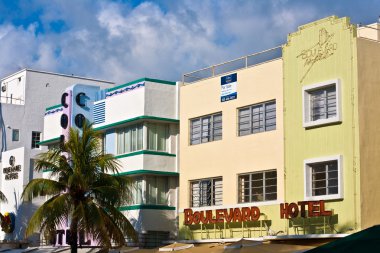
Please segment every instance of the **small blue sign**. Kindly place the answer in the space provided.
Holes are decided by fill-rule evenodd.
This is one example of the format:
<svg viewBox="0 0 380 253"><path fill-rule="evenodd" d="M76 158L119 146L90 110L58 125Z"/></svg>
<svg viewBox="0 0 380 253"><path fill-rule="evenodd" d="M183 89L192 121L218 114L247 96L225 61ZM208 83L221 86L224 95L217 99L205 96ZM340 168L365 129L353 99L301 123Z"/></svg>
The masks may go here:
<svg viewBox="0 0 380 253"><path fill-rule="evenodd" d="M224 102L238 98L237 97L237 73L236 73L221 77L221 102Z"/></svg>

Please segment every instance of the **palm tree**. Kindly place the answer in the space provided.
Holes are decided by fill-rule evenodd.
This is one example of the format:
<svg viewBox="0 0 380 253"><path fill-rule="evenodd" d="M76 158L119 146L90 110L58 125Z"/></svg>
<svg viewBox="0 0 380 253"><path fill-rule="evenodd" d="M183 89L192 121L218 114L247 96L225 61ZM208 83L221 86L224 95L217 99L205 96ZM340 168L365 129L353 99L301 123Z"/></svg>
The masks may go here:
<svg viewBox="0 0 380 253"><path fill-rule="evenodd" d="M88 235L92 235L95 241L105 249L109 249L112 243L120 246L125 244L125 236L137 240L136 232L128 220L117 208L126 203L130 197L128 188L129 182L125 177L117 176L120 165L113 155L102 153L100 135L93 130L91 125L85 123L81 132L71 128L68 140L59 147L40 154L36 162L36 171L50 170L51 174L50 179L39 178L31 180L25 188L22 195L24 200L30 200L39 196L48 196L48 200L38 208L29 221L26 231L27 236L39 231L52 236L58 227L65 226L70 221L71 252L77 253L78 232L83 232Z"/></svg>

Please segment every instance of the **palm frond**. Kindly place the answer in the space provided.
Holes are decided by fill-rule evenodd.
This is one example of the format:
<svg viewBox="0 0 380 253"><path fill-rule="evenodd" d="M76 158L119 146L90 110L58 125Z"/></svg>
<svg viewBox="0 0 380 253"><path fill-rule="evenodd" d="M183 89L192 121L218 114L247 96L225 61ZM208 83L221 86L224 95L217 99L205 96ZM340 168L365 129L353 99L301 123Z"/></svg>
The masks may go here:
<svg viewBox="0 0 380 253"><path fill-rule="evenodd" d="M65 193L65 194L56 195L52 197L38 208L29 220L26 231L26 235L28 236L38 231L49 230L55 229L60 226L62 226L67 220L72 206L70 202L70 198L69 194Z"/></svg>
<svg viewBox="0 0 380 253"><path fill-rule="evenodd" d="M53 195L59 194L65 190L65 186L58 182L50 179L37 178L30 181L24 189L22 193L22 198L29 201L36 197L40 196Z"/></svg>

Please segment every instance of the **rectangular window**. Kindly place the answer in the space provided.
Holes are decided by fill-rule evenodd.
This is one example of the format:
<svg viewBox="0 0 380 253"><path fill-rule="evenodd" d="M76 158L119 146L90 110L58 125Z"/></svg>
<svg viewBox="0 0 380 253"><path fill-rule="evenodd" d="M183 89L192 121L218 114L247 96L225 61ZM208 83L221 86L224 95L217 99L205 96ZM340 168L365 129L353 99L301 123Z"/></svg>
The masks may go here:
<svg viewBox="0 0 380 253"><path fill-rule="evenodd" d="M312 172L312 196L318 196L329 195L338 193L338 174L337 161L332 161L328 162L310 165Z"/></svg>
<svg viewBox="0 0 380 253"><path fill-rule="evenodd" d="M210 178L208 179L204 179L192 181L190 183L190 191L191 207L212 206L222 205L223 190L222 187L223 186L222 182L222 178Z"/></svg>
<svg viewBox="0 0 380 253"><path fill-rule="evenodd" d="M147 188L147 204L154 204L163 205L167 204L168 181L168 177L160 177L148 176L147 178L146 176Z"/></svg>
<svg viewBox="0 0 380 253"><path fill-rule="evenodd" d="M238 202L241 203L256 202L277 200L277 170L268 170L270 171L257 172L241 175L238 176L238 184L239 188L238 193Z"/></svg>
<svg viewBox="0 0 380 253"><path fill-rule="evenodd" d="M32 142L31 147L34 148L39 148L38 142L39 143L40 141L41 133L36 131L32 131Z"/></svg>
<svg viewBox="0 0 380 253"><path fill-rule="evenodd" d="M325 157L305 160L305 193L305 200L319 200L322 196L324 200L325 199L339 199L343 198L342 169L342 159L340 155L337 156Z"/></svg>
<svg viewBox="0 0 380 253"><path fill-rule="evenodd" d="M222 139L222 113L216 113L218 114L209 115L197 118L191 119L190 122L190 145L193 145L208 142L214 141Z"/></svg>
<svg viewBox="0 0 380 253"><path fill-rule="evenodd" d="M242 108L238 109L238 132L239 136L242 136L261 132L275 130L276 128L276 101L270 101L263 103L257 104Z"/></svg>
<svg viewBox="0 0 380 253"><path fill-rule="evenodd" d="M132 125L127 127L118 129L117 132L117 154L121 154L128 153L140 150L142 150L143 142L143 125L141 124L135 124L137 125Z"/></svg>
<svg viewBox="0 0 380 253"><path fill-rule="evenodd" d="M132 204L141 204L164 205L168 205L169 178L162 176L142 176L140 177L136 177L132 179L132 185L131 196Z"/></svg>
<svg viewBox="0 0 380 253"><path fill-rule="evenodd" d="M12 141L19 141L20 136L20 132L19 129L12 129Z"/></svg>
<svg viewBox="0 0 380 253"><path fill-rule="evenodd" d="M303 98L304 102L303 106L304 112L304 121L303 123L304 127L309 127L328 124L339 122L341 122L340 109L340 87L339 80L333 80L325 82L322 83L314 84L303 87Z"/></svg>
<svg viewBox="0 0 380 253"><path fill-rule="evenodd" d="M167 124L163 124L149 123L148 126L148 148L149 150L160 151L167 151L167 141L169 137L169 125Z"/></svg>
<svg viewBox="0 0 380 253"><path fill-rule="evenodd" d="M311 106L310 107L310 115L311 121L314 121L322 119L326 119L334 117L336 117L336 88L335 86L331 86L329 87L323 88L315 90L309 92Z"/></svg>
<svg viewBox="0 0 380 253"><path fill-rule="evenodd" d="M143 195L145 191L144 192L143 183L143 177L136 177L132 179L132 185L131 183L132 188L131 195L132 204L143 204L144 202Z"/></svg>

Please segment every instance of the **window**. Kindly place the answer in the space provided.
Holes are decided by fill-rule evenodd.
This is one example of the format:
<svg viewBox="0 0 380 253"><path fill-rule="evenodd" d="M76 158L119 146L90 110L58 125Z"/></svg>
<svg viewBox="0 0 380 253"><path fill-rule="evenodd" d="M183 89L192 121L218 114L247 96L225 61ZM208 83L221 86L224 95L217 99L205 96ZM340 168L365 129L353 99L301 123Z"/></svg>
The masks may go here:
<svg viewBox="0 0 380 253"><path fill-rule="evenodd" d="M143 204L164 205L168 205L168 200L169 182L169 178L161 176L143 176L139 177L134 177L132 180L131 200L132 204Z"/></svg>
<svg viewBox="0 0 380 253"><path fill-rule="evenodd" d="M216 113L218 114L209 115L193 119L190 120L190 145L192 145L209 142L223 139L222 138L222 113Z"/></svg>
<svg viewBox="0 0 380 253"><path fill-rule="evenodd" d="M36 131L32 131L32 142L31 147L34 148L39 148L38 142L39 143L40 141L41 133Z"/></svg>
<svg viewBox="0 0 380 253"><path fill-rule="evenodd" d="M19 141L20 133L19 129L12 129L12 141Z"/></svg>
<svg viewBox="0 0 380 253"><path fill-rule="evenodd" d="M169 125L165 124L161 124L149 123L148 126L148 148L149 150L160 151L167 151L166 143L169 137Z"/></svg>
<svg viewBox="0 0 380 253"><path fill-rule="evenodd" d="M242 108L238 109L238 135L241 136L267 131L276 130L276 101L270 101L263 103L257 104Z"/></svg>
<svg viewBox="0 0 380 253"><path fill-rule="evenodd" d="M147 188L147 199L146 203L149 204L157 204L162 205L167 204L168 178L166 177L160 177L148 176L147 178L146 176Z"/></svg>
<svg viewBox="0 0 380 253"><path fill-rule="evenodd" d="M305 163L305 198L308 200L317 200L322 198L325 199L336 199L343 198L342 179L341 156L334 156L330 157L322 158L306 160Z"/></svg>
<svg viewBox="0 0 380 253"><path fill-rule="evenodd" d="M340 89L339 80L334 80L325 82L306 86L303 88L304 112L304 121L303 123L304 127L309 127L328 124L334 123L341 122L340 105Z"/></svg>
<svg viewBox="0 0 380 253"><path fill-rule="evenodd" d="M143 204L143 195L145 191L144 192L143 185L143 177L136 177L132 179L132 185L131 183L132 188L131 195L131 199L132 203L130 204Z"/></svg>
<svg viewBox="0 0 380 253"><path fill-rule="evenodd" d="M222 198L223 194L222 183L222 178L210 178L208 179L204 179L192 181L190 182L190 186L191 190L190 191L191 207L211 206L216 205L222 205Z"/></svg>
<svg viewBox="0 0 380 253"><path fill-rule="evenodd" d="M238 184L239 188L238 193L238 202L241 203L268 201L277 200L277 170L268 170L270 171L257 172L241 175L238 176Z"/></svg>
<svg viewBox="0 0 380 253"><path fill-rule="evenodd" d="M143 125L141 124L135 124L137 125L133 125L123 128L117 130L117 154L122 154L132 152L139 150L142 150L143 142Z"/></svg>

